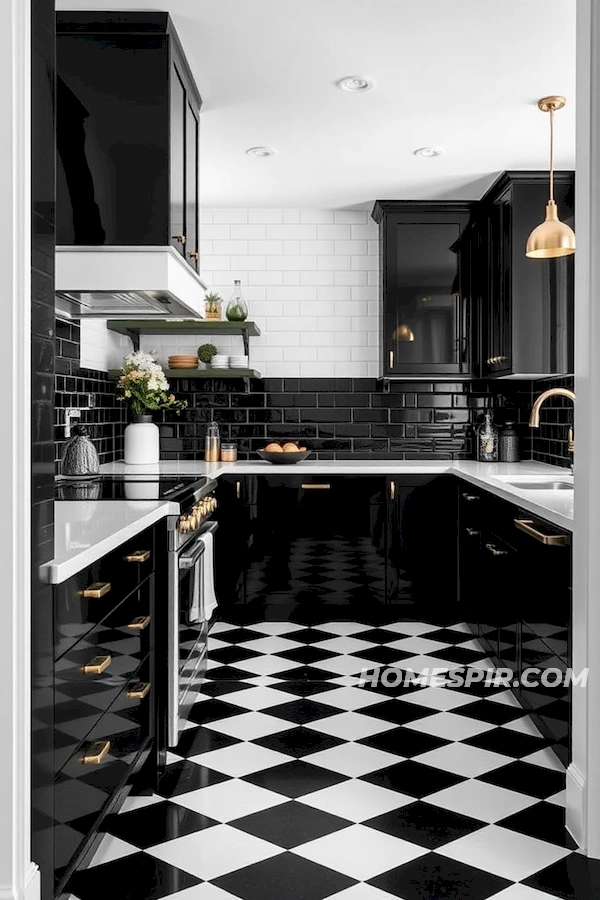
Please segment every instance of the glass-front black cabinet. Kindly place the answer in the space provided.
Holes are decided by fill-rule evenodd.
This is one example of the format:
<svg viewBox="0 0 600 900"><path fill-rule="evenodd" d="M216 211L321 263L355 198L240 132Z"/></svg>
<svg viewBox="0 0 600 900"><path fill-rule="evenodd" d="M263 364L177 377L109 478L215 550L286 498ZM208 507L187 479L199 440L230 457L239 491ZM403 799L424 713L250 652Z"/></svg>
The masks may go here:
<svg viewBox="0 0 600 900"><path fill-rule="evenodd" d="M59 245L172 245L196 271L198 267L198 213L199 113L202 102L168 14L148 12L60 12L57 17L57 165L56 238Z"/></svg>
<svg viewBox="0 0 600 900"><path fill-rule="evenodd" d="M412 201L377 201L372 216L379 225L380 233L381 375L385 377L413 375L449 375L470 374L470 301L465 289L468 283L467 268L460 261L465 245L461 239L470 217L470 203L424 203Z"/></svg>

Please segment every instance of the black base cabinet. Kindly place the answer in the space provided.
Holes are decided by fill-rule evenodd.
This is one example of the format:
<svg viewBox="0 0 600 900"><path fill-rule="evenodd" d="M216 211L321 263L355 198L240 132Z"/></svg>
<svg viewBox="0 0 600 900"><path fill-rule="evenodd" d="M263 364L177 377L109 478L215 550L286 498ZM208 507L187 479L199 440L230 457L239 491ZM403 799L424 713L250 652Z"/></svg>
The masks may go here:
<svg viewBox="0 0 600 900"><path fill-rule="evenodd" d="M571 535L507 502L462 482L460 487L459 516L459 604L462 614L493 663L514 673L513 690L564 764L570 762L570 688L565 685L564 675L571 664L572 574Z"/></svg>
<svg viewBox="0 0 600 900"><path fill-rule="evenodd" d="M62 894L75 871L87 863L97 848L99 827L106 814L116 810L134 783L151 790L156 769L156 662L155 658L156 570L156 527L144 532L54 588L54 675L48 697L54 722L53 789L48 793L33 794L33 816L46 818L54 836L54 880L56 895Z"/></svg>

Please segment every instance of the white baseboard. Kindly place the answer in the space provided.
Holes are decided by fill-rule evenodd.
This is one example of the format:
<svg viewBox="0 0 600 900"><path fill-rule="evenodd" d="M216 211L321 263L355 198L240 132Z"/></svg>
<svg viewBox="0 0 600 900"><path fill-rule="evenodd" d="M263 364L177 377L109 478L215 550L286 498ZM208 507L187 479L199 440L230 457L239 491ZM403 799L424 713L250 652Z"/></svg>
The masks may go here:
<svg viewBox="0 0 600 900"><path fill-rule="evenodd" d="M582 850L586 850L587 839L586 828L585 805L586 796L585 789L585 778L577 766L571 763L567 769L566 782L566 828Z"/></svg>
<svg viewBox="0 0 600 900"><path fill-rule="evenodd" d="M40 872L38 866L31 861L21 885L17 884L12 887L4 887L0 888L0 900L41 900L41 889Z"/></svg>

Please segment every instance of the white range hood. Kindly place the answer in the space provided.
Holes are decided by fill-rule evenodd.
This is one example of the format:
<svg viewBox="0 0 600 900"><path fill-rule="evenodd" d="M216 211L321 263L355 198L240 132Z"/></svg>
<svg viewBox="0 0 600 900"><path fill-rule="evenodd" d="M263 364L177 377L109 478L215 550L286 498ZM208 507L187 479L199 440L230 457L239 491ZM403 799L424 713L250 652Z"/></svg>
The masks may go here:
<svg viewBox="0 0 600 900"><path fill-rule="evenodd" d="M105 318L149 317L166 318L202 318L204 314L204 299L206 288L200 278L173 247L169 246L57 246L55 273L56 311L70 318L92 317Z"/></svg>

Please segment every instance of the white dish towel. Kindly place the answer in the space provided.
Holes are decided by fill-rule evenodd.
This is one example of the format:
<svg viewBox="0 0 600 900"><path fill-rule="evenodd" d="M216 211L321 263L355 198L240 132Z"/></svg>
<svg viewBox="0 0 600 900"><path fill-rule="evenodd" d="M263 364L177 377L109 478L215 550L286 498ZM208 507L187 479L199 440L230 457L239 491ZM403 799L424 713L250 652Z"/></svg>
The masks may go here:
<svg viewBox="0 0 600 900"><path fill-rule="evenodd" d="M214 541L212 532L208 532L200 537L205 546L205 551L203 557L203 586L204 618L209 622L217 607L217 601L214 582Z"/></svg>

